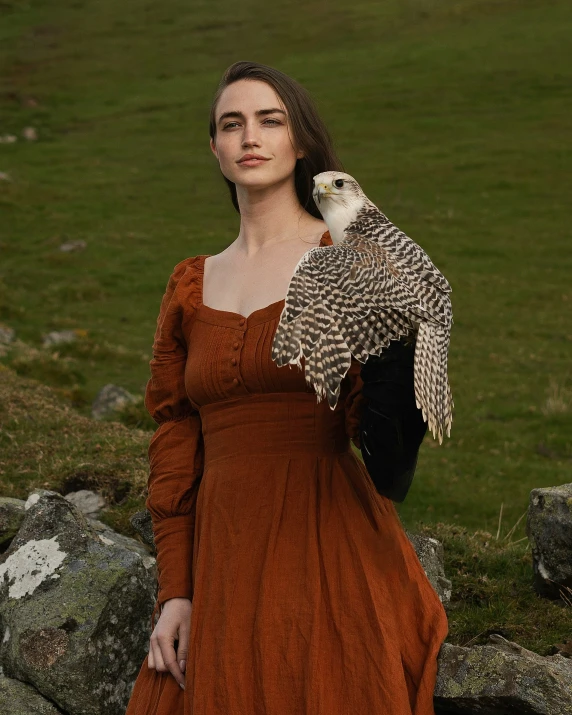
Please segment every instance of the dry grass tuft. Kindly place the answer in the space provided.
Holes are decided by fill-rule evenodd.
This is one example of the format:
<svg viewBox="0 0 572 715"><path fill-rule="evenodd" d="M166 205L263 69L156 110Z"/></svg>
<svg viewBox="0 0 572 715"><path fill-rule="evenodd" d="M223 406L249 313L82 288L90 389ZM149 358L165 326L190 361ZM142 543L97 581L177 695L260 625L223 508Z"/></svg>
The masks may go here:
<svg viewBox="0 0 572 715"><path fill-rule="evenodd" d="M564 414L570 412L572 405L572 390L552 380L547 390L547 398L541 409L542 413L547 416L558 414Z"/></svg>
<svg viewBox="0 0 572 715"><path fill-rule="evenodd" d="M147 449L151 433L145 430L129 428L118 422L93 420L80 415L71 407L59 401L56 391L33 379L20 376L10 369L0 364L0 495L25 499L34 488L47 488L63 494L85 488L101 492L109 506L106 521L124 533L133 534L128 518L133 512L144 507L148 474Z"/></svg>

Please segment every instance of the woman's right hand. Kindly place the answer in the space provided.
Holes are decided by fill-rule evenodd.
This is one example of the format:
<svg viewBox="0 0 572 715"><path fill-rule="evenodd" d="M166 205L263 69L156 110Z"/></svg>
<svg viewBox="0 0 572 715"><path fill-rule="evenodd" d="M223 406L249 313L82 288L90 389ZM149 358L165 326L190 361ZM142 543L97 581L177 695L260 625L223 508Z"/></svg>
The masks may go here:
<svg viewBox="0 0 572 715"><path fill-rule="evenodd" d="M175 597L167 600L163 603L160 616L151 636L148 657L148 666L160 672L170 671L181 687L184 689L186 663L188 651L192 605L191 601L186 598ZM179 642L175 652L175 641Z"/></svg>

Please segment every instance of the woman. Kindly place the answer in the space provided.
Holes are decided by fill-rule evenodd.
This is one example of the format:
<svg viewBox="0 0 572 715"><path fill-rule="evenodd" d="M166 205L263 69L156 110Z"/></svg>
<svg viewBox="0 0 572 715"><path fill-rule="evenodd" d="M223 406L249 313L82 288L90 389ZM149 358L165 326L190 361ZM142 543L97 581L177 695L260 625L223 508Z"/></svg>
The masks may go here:
<svg viewBox="0 0 572 715"><path fill-rule="evenodd" d="M152 515L157 553L160 616L152 634L149 652L137 678L126 715L352 715L356 712L387 715L431 715L438 651L447 633L446 614L402 527L391 499L380 492L351 448L350 439L359 448L366 407L373 430L371 405L362 394L361 365L355 360L344 380L336 410L316 398L298 367L277 368L271 359L271 344L294 268L304 252L332 242L311 197L312 176L324 170L342 170L327 132L305 90L283 73L257 63L237 62L226 71L211 107L210 144L241 220L238 238L218 255L189 257L175 266L160 307L145 405L159 426L151 440L149 490L146 505ZM418 421L407 428L405 444L415 443L405 458L387 442L387 457L409 484L422 435ZM370 471L384 459L371 453L377 440L368 435ZM392 371L386 383L398 389L404 372ZM375 375L368 394L376 402ZM411 402L411 385L400 392ZM392 355L408 349L396 342ZM385 478L388 494L396 487ZM407 491L398 485L399 500ZM405 402L399 397L397 415Z"/></svg>

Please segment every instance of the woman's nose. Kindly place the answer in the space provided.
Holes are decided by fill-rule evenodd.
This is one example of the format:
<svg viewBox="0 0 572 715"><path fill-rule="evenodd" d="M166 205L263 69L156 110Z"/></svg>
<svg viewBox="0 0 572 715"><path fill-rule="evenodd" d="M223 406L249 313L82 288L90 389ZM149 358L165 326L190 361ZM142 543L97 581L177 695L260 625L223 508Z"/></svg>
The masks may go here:
<svg viewBox="0 0 572 715"><path fill-rule="evenodd" d="M259 144L258 128L256 124L250 122L246 122L244 126L242 141L243 146L249 146L253 144Z"/></svg>

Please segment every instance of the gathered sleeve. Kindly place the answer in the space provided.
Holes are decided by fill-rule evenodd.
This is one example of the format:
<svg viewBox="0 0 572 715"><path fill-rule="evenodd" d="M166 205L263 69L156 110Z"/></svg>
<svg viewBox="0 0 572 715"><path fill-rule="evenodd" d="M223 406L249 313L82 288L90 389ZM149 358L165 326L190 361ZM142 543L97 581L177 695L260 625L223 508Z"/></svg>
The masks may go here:
<svg viewBox="0 0 572 715"><path fill-rule="evenodd" d="M182 328L183 308L180 293L184 289L184 312L194 309L189 280L182 280L188 270L192 268L196 259L190 257L175 266L162 299L153 344L153 356L150 362L151 376L146 386L145 407L158 426L150 441L148 450L149 464L148 493L145 504L151 515L157 557L158 583L157 603L161 605L170 598L182 597L193 600L192 562L197 493L203 470L204 456L200 415L192 406L186 393L184 381L187 347Z"/></svg>

